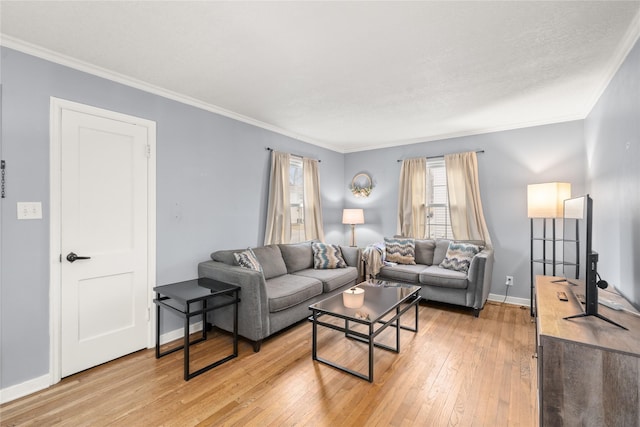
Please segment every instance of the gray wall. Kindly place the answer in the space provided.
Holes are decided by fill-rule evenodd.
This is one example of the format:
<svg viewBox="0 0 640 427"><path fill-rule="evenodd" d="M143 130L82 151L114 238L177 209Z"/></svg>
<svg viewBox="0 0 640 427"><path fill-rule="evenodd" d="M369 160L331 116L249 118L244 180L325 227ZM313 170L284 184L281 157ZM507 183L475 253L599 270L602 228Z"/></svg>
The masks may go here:
<svg viewBox="0 0 640 427"><path fill-rule="evenodd" d="M0 298L1 309L0 320L0 389L48 374L49 370L49 112L50 95L156 121L157 125L157 283L162 284L197 277L197 263L208 258L211 251L222 248L255 246L263 242L270 155L265 146L321 159L320 172L326 239L331 242L342 242L344 230L341 220L342 198L344 186L344 155L227 118L8 49L1 49L2 104L2 158L7 161L7 198L2 200ZM43 220L16 220L17 201L42 201Z"/></svg>
<svg viewBox="0 0 640 427"><path fill-rule="evenodd" d="M594 201L593 247L599 254L598 270L603 278L619 289L640 308L640 105L640 43L638 41L585 121L585 136L588 155L588 179L589 191Z"/></svg>
<svg viewBox="0 0 640 427"><path fill-rule="evenodd" d="M357 227L358 245L363 245L379 241L396 233L397 191L401 164L396 160L422 156L427 157L456 152L483 150L478 156L480 188L484 212L495 251L495 263L493 273L492 294L505 295L505 275L514 275L514 285L508 296L529 299L530 292L530 269L529 258L530 227L527 215L527 184L555 181L571 182L574 193L579 194L584 190L585 158L582 120L565 123L500 132L356 153L346 155L345 176L348 181L357 173L364 171L370 173L376 186L368 199L355 198L349 191L345 191L345 207L362 207L365 211L365 224Z"/></svg>

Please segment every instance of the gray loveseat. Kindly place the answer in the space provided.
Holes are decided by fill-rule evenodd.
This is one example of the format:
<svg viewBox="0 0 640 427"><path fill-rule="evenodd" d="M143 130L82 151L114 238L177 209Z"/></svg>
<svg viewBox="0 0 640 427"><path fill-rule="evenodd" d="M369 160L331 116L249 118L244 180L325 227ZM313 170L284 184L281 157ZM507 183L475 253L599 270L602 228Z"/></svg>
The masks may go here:
<svg viewBox="0 0 640 427"><path fill-rule="evenodd" d="M320 300L341 292L354 285L360 276L359 270L361 251L354 247L339 246L347 268L314 269L314 259L311 241L305 243L270 245L252 249L262 268L262 272L239 266L233 254L244 250L223 250L212 253L210 261L201 262L198 266L199 277L206 277L241 286L238 316L238 331L241 336L253 342L254 351L259 351L263 339L309 316L308 306ZM233 331L232 307L226 307L212 312L208 319L215 326L227 331Z"/></svg>
<svg viewBox="0 0 640 427"><path fill-rule="evenodd" d="M415 265L407 264L399 264L391 266L381 266L378 271L372 272L367 264L367 278L371 273L380 279L416 284L421 286L420 295L425 299L473 308L476 318L484 305L490 292L494 259L493 249L485 247L471 259L468 272L455 271L438 266L445 258L450 240L415 239ZM482 247L482 242L470 242L477 244Z"/></svg>

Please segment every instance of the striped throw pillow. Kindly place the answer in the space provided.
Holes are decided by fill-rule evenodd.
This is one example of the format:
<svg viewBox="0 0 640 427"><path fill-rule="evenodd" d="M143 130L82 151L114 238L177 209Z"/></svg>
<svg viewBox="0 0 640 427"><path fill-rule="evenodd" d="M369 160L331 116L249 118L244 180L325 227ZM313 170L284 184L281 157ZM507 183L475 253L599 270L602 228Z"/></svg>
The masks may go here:
<svg viewBox="0 0 640 427"><path fill-rule="evenodd" d="M415 264L415 241L411 238L385 238L385 250L386 254L385 259L386 261L400 264Z"/></svg>
<svg viewBox="0 0 640 427"><path fill-rule="evenodd" d="M262 267L251 248L248 248L247 250L238 253L234 253L234 257L238 264L242 267L257 271L262 271Z"/></svg>
<svg viewBox="0 0 640 427"><path fill-rule="evenodd" d="M462 243L450 242L444 260L438 265L441 267L447 269L467 273L469 268L472 258L481 251L478 246L472 244Z"/></svg>
<svg viewBox="0 0 640 427"><path fill-rule="evenodd" d="M346 268L347 265L342 255L340 247L336 245L314 242L313 241L312 246L314 262L314 269L325 269Z"/></svg>

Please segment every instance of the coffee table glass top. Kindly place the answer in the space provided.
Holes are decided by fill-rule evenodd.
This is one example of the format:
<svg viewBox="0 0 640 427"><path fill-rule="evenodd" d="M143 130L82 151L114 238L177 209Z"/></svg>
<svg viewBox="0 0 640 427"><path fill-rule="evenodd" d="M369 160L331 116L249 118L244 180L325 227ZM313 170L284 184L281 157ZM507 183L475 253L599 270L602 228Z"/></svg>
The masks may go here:
<svg viewBox="0 0 640 427"><path fill-rule="evenodd" d="M309 308L317 311L331 314L365 323L372 323L376 322L393 308L408 300L411 296L416 295L420 288L419 286L378 280L360 283L356 287L364 289L364 304L358 308L350 308L344 306L342 293L340 293L311 305Z"/></svg>

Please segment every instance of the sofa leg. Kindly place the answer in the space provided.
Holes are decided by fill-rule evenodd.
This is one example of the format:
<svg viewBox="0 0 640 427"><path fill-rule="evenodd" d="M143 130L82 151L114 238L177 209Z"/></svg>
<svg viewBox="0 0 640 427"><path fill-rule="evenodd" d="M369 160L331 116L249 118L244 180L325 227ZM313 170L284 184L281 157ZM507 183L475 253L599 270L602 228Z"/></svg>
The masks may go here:
<svg viewBox="0 0 640 427"><path fill-rule="evenodd" d="M480 311L480 309L476 308L474 308L473 313L474 317L479 317Z"/></svg>
<svg viewBox="0 0 640 427"><path fill-rule="evenodd" d="M253 349L256 353L260 351L261 345L262 344L262 340L257 340L259 341L253 341L252 343L253 345Z"/></svg>

